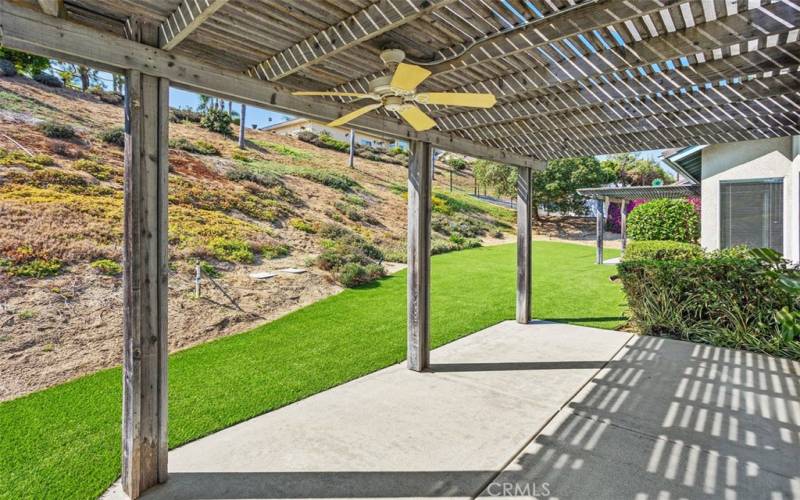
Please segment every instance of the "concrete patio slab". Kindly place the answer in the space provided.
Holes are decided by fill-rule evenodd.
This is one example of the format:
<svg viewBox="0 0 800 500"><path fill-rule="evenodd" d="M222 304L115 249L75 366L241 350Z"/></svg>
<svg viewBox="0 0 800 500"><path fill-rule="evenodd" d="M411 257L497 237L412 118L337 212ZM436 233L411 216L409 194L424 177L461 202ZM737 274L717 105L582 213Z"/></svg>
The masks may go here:
<svg viewBox="0 0 800 500"><path fill-rule="evenodd" d="M600 371L491 485L482 496L492 496L505 489L522 498L533 498L534 487L558 498L631 499L678 498L744 498L800 499L800 363L761 355L653 337L634 337L609 365Z"/></svg>
<svg viewBox="0 0 800 500"><path fill-rule="evenodd" d="M742 498L800 499L800 364L776 358L683 342L546 322L523 325L505 322L435 350L430 373L415 373L398 364L232 427L170 452L170 480L144 495L147 499L220 498L463 498L499 496L519 498L599 499ZM117 484L105 496L120 499L122 492Z"/></svg>
<svg viewBox="0 0 800 500"><path fill-rule="evenodd" d="M425 497L474 498L551 417L618 352L630 338L629 334L551 323L527 325L505 322L433 351L431 372L419 374L396 365L232 427L169 452L170 481L150 491L144 498L354 498ZM105 495L109 498L120 498L121 491L118 485Z"/></svg>

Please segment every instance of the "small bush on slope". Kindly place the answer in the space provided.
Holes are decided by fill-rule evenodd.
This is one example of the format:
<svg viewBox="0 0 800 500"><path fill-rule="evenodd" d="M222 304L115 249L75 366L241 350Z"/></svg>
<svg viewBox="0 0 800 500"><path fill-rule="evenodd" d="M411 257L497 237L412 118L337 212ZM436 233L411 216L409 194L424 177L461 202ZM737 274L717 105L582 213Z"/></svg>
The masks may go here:
<svg viewBox="0 0 800 500"><path fill-rule="evenodd" d="M121 147L124 147L125 137L125 132L124 128L120 127L113 128L104 130L99 133L99 137L103 142Z"/></svg>
<svg viewBox="0 0 800 500"><path fill-rule="evenodd" d="M61 139L73 139L76 135L75 129L71 125L50 121L39 124L37 128L46 136L50 138Z"/></svg>

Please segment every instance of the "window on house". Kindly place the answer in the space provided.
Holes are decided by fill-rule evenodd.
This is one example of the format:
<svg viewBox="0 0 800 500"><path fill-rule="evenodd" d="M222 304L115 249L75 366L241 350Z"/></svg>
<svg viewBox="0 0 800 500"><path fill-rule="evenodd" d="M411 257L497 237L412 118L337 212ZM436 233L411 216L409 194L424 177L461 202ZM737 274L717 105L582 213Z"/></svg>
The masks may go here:
<svg viewBox="0 0 800 500"><path fill-rule="evenodd" d="M753 248L768 247L783 253L783 179L738 182L721 182L721 247L725 248L740 245L746 245Z"/></svg>

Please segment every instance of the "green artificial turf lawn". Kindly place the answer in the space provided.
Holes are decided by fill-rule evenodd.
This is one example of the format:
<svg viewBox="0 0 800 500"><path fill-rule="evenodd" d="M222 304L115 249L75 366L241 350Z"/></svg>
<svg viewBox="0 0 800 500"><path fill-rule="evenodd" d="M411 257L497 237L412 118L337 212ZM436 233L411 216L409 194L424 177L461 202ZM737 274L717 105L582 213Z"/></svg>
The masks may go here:
<svg viewBox="0 0 800 500"><path fill-rule="evenodd" d="M405 358L405 271L368 286L346 291L243 334L224 338L171 355L169 362L169 439L171 448L400 361ZM121 369L113 368L11 401L0 404L0 498L92 498L103 492L119 474L120 460ZM433 256L431 322L433 347L441 345L515 316L515 245L503 245ZM608 280L615 267L594 265L594 247L550 242L534 242L534 313L535 317L609 329L621 324L625 301L619 286Z"/></svg>

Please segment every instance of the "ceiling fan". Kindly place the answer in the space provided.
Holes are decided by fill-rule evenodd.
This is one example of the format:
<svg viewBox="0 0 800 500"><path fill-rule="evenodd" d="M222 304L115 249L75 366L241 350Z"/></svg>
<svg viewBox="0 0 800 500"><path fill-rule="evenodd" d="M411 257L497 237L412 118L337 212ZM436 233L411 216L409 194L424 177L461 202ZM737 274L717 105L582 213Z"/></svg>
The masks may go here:
<svg viewBox="0 0 800 500"><path fill-rule="evenodd" d="M428 70L418 65L403 63L405 52L398 49L391 49L381 52L381 58L393 74L379 77L369 82L369 93L300 91L291 94L301 96L328 96L351 97L362 99L371 99L378 102L360 108L329 123L333 127L340 126L373 110L383 107L390 111L396 112L417 131L423 131L436 127L436 122L419 108L415 103L424 104L486 108L490 108L497 102L494 94L484 93L431 92L416 92L416 88L432 73Z"/></svg>

